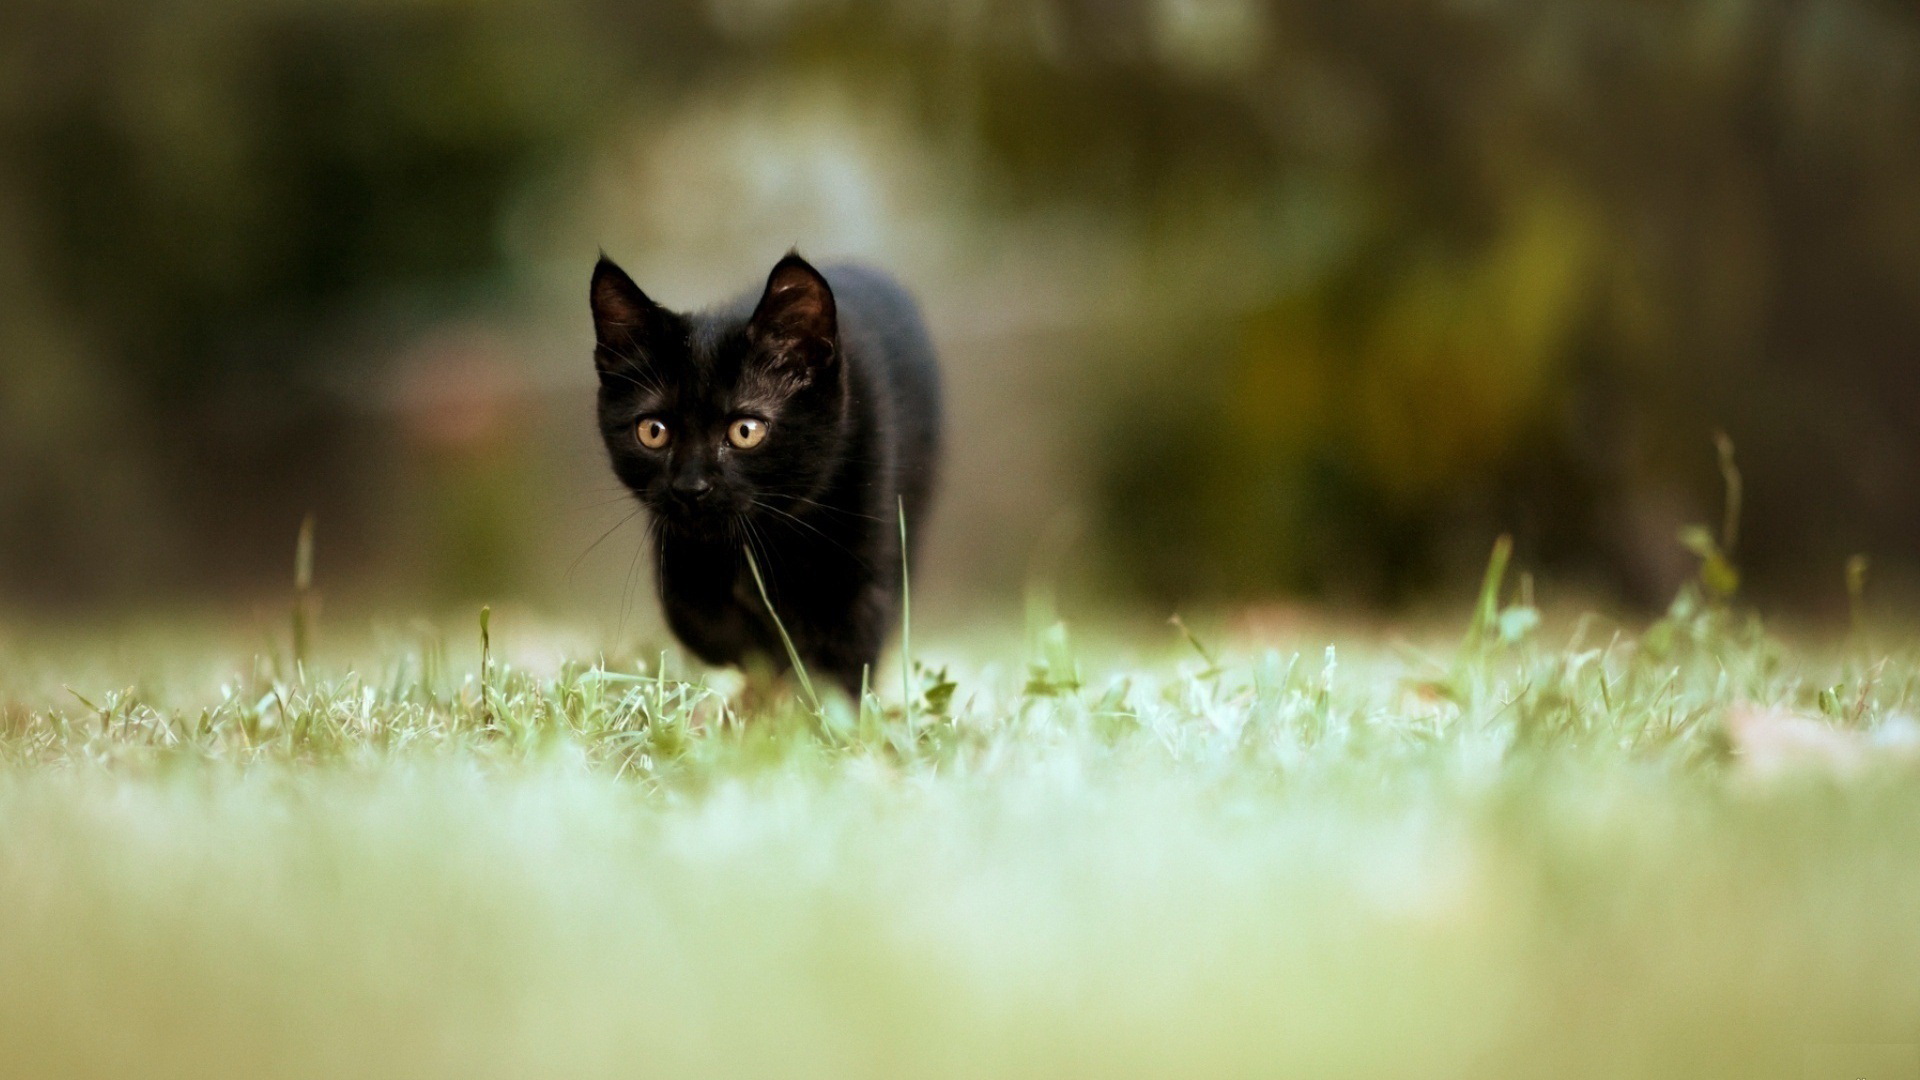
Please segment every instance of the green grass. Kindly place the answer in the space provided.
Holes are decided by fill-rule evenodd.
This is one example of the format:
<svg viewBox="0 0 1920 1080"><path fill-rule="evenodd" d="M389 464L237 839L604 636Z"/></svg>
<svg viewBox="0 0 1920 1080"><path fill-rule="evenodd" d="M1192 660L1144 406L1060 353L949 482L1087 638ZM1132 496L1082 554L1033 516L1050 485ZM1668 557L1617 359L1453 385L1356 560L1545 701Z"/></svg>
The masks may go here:
<svg viewBox="0 0 1920 1080"><path fill-rule="evenodd" d="M631 659L516 660L516 619L496 612L484 667L475 625L452 648L429 632L293 662L226 643L147 639L125 646L0 642L0 1073L19 1076L1458 1077L1795 1077L1816 1043L1920 1043L1920 773L1891 749L1842 774L1819 764L1767 778L1748 770L1724 723L1736 704L1803 716L1867 747L1920 710L1920 665L1904 638L1786 648L1749 619L1688 599L1656 626L1631 634L1594 619L1542 631L1531 609L1483 601L1466 631L1424 650L1358 635L1278 649L1183 624L1146 649L1077 648L1066 627L1038 618L1024 647L972 644L974 660L917 631L910 716L898 697L803 708L788 694Z"/></svg>

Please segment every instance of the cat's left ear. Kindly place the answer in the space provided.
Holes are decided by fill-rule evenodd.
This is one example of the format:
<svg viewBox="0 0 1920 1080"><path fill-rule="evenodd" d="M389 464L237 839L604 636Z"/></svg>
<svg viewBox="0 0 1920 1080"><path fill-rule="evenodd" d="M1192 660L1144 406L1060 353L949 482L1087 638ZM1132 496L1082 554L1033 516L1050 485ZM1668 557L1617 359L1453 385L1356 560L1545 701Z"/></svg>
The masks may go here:
<svg viewBox="0 0 1920 1080"><path fill-rule="evenodd" d="M822 275L796 253L789 253L772 269L764 292L748 325L749 339L778 363L791 366L808 379L832 369L838 359L837 314L833 293Z"/></svg>
<svg viewBox="0 0 1920 1080"><path fill-rule="evenodd" d="M631 279L620 267L602 255L595 267L589 289L597 342L596 361L604 372L610 365L641 357L644 345L658 328L666 314Z"/></svg>

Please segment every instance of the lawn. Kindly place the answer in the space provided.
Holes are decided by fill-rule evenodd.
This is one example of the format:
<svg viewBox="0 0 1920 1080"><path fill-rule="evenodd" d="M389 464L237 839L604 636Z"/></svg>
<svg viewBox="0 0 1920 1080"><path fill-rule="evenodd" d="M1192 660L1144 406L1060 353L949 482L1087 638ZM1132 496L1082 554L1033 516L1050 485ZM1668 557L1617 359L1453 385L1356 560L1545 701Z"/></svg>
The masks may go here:
<svg viewBox="0 0 1920 1080"><path fill-rule="evenodd" d="M530 629L503 613L481 657L478 625L390 634L297 662L286 645L160 634L108 647L79 639L0 636L0 1073L16 1076L477 1077L1850 1077L1907 1064L1920 1037L1920 665L1910 636L1837 636L1786 646L1751 617L1693 590L1652 626L1538 617L1489 595L1470 618L1418 645L1346 628L1274 642L1201 625L1153 640L1092 645L1048 614L1002 641L914 641L910 709L894 664L866 702L811 705L795 689L570 644L534 657Z"/></svg>

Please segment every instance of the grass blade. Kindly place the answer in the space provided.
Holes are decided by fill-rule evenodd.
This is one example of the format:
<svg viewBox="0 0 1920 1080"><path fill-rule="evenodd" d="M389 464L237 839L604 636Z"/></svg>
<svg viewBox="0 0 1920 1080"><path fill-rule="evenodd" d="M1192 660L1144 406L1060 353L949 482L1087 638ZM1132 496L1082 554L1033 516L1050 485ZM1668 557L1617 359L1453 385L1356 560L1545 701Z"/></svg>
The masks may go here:
<svg viewBox="0 0 1920 1080"><path fill-rule="evenodd" d="M772 603L759 568L750 547L743 545L743 552L761 598L776 627L793 668L816 716L824 717L820 700L813 686L806 668Z"/></svg>
<svg viewBox="0 0 1920 1080"><path fill-rule="evenodd" d="M902 580L901 658L903 706L910 731L914 721L914 709L912 689L912 657L910 633L911 609L907 529L904 511L904 501L902 497L896 501L901 551Z"/></svg>

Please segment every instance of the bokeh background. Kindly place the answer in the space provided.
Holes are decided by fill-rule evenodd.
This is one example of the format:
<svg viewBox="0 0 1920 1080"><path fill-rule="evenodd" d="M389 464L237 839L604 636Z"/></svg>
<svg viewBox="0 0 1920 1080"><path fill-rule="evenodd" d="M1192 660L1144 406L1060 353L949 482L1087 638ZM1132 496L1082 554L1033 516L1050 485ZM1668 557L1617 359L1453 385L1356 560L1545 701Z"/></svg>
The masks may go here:
<svg viewBox="0 0 1920 1080"><path fill-rule="evenodd" d="M1049 559L1108 596L1156 605L1301 597L1390 608L1465 588L1502 531L1541 577L1623 604L1660 603L1692 567L1676 531L1721 517L1715 431L1731 436L1746 483L1738 561L1761 602L1817 612L1844 603L1842 564L1863 552L1886 590L1910 580L1920 526L1920 9L1906 0L667 0L630 4L575 0L5 0L0 3L0 609L70 611L255 598L287 589L299 521L316 516L320 579L333 597L422 605L509 598L602 611L618 606L642 531L631 523L594 545L627 511L593 441L586 276L602 248L668 305L699 306L755 283L790 244L816 258L863 257L895 270L923 297L951 382L951 469L921 582L952 602L994 603Z"/></svg>

